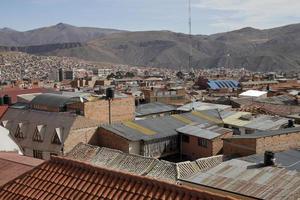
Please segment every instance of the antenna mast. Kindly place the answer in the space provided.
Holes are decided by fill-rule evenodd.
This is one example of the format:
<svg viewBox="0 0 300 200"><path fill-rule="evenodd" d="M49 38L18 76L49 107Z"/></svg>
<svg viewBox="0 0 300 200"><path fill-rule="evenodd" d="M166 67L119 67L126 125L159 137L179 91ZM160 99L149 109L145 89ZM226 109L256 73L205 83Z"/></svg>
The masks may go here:
<svg viewBox="0 0 300 200"><path fill-rule="evenodd" d="M191 0L188 0L188 12L189 16L188 20L189 30L189 56L188 67L188 71L192 71L191 70L192 66L191 68L192 54L192 29L191 25L192 27L191 14Z"/></svg>

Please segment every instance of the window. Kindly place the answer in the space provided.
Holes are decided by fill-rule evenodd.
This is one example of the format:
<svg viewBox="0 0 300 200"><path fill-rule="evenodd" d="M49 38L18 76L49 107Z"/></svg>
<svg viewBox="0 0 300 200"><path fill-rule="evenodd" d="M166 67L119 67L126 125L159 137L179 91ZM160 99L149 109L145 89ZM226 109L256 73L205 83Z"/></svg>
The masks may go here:
<svg viewBox="0 0 300 200"><path fill-rule="evenodd" d="M187 135L182 135L182 141L188 143L189 143L189 136Z"/></svg>
<svg viewBox="0 0 300 200"><path fill-rule="evenodd" d="M24 132L22 130L22 124L20 124L22 123L18 124L17 129L14 136L16 137L14 138L23 139L24 139Z"/></svg>
<svg viewBox="0 0 300 200"><path fill-rule="evenodd" d="M33 150L33 156L34 158L43 159L43 152L39 150Z"/></svg>
<svg viewBox="0 0 300 200"><path fill-rule="evenodd" d="M61 136L62 138L62 132L61 128L55 128L54 134L52 139L52 143L54 144L58 144L58 145L62 144L61 138L62 140Z"/></svg>
<svg viewBox="0 0 300 200"><path fill-rule="evenodd" d="M198 138L198 144L199 146L207 148L208 144L207 145L207 140L202 138Z"/></svg>
<svg viewBox="0 0 300 200"><path fill-rule="evenodd" d="M35 130L33 137L33 141L39 142L43 142L42 131L44 131L43 128L44 130L44 126L42 125L38 125Z"/></svg>

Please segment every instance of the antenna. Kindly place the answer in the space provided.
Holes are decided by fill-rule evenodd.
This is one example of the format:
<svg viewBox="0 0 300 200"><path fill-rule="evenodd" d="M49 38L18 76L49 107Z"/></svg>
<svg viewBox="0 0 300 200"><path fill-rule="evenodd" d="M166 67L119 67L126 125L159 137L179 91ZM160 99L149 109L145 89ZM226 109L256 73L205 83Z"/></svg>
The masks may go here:
<svg viewBox="0 0 300 200"><path fill-rule="evenodd" d="M189 16L188 20L189 30L189 54L188 67L188 71L191 71L191 67L192 55L192 29L191 25L192 27L191 14L191 0L188 0L188 12Z"/></svg>

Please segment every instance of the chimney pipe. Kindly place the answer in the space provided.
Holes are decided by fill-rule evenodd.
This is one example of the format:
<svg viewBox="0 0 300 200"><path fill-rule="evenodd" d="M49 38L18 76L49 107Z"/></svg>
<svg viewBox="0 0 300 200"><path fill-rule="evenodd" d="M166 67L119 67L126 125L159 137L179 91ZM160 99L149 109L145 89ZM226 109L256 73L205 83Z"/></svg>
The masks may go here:
<svg viewBox="0 0 300 200"><path fill-rule="evenodd" d="M274 166L275 164L275 156L274 152L270 151L265 151L264 156L264 165L267 166Z"/></svg>

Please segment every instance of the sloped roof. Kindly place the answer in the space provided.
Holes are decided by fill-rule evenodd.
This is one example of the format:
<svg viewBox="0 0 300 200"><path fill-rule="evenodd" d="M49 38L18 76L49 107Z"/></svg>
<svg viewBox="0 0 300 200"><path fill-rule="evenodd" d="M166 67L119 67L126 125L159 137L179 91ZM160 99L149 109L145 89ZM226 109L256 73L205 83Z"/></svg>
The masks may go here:
<svg viewBox="0 0 300 200"><path fill-rule="evenodd" d="M171 105L166 104L159 102L152 102L154 103L141 104L136 107L136 115L137 117L142 116L154 114L159 113L170 112L176 110L176 107L175 107Z"/></svg>
<svg viewBox="0 0 300 200"><path fill-rule="evenodd" d="M192 123L209 123L213 124L219 122L217 123L221 123L221 119L214 116L214 114L209 115L195 111L195 112L186 113L175 115L167 116L151 119L138 120L119 123L115 123L110 125L102 125L101 127L129 140L134 141L144 140L145 141L173 136L177 135L176 129Z"/></svg>
<svg viewBox="0 0 300 200"><path fill-rule="evenodd" d="M63 141L66 142L70 139L76 139L76 137L70 137L73 132L77 134L79 130L87 131L87 128L95 127L96 128L98 127L98 123L94 121L81 116L69 113L53 112L40 111L36 110L19 109L9 108L5 114L0 121L7 121L5 128L7 128L10 132L13 138L20 123L22 123L22 130L25 136L24 139L20 139L14 138L17 143L22 147L30 147L34 145L37 149L41 150L50 151L61 151L61 145L52 144L52 139L55 133L55 128L61 128ZM45 127L43 135L43 142L32 142L33 135L36 129L36 127L42 125Z"/></svg>
<svg viewBox="0 0 300 200"><path fill-rule="evenodd" d="M248 138L257 138L270 137L285 134L295 133L300 134L300 127L292 127L294 128L289 128L274 130L258 131L252 134L238 135L233 135L232 137L228 138L226 138L226 140L229 139L229 140L231 139Z"/></svg>
<svg viewBox="0 0 300 200"><path fill-rule="evenodd" d="M219 164L223 161L223 156L221 155L205 158L201 158L195 161L190 161L178 163L173 163L166 161L160 160L153 158L130 154L124 153L118 150L102 147L98 147L87 144L79 143L68 153L66 155L67 158L73 159L89 163L93 165L124 172L139 175L150 177L170 182L176 182L178 178L186 178L191 176L201 171L205 171Z"/></svg>
<svg viewBox="0 0 300 200"><path fill-rule="evenodd" d="M43 94L37 95L37 96L33 98L33 99L30 103L30 104L35 105L45 105L49 107L53 107L56 108L61 107L68 103L69 102L71 102L75 100L78 102L80 102L80 99L72 96L68 96L59 94L45 93Z"/></svg>
<svg viewBox="0 0 300 200"><path fill-rule="evenodd" d="M223 134L233 131L231 130L226 128L220 127L216 125L206 126L203 124L197 124L193 125L189 125L176 129L179 132L188 135L196 136L197 137L204 138L210 140L223 135Z"/></svg>
<svg viewBox="0 0 300 200"><path fill-rule="evenodd" d="M186 104L177 108L177 110L183 111L187 111L196 110L196 111L209 110L216 109L220 111L231 108L231 106L227 105L218 104L202 102L200 101L196 101L198 102L194 102Z"/></svg>
<svg viewBox="0 0 300 200"><path fill-rule="evenodd" d="M210 88L213 89L229 88L233 88L235 89L239 87L239 82L235 80L209 80L208 83L207 83Z"/></svg>
<svg viewBox="0 0 300 200"><path fill-rule="evenodd" d="M300 172L300 149L292 149L284 151L275 153L275 159L276 166L288 169L289 170L295 170L299 172ZM238 158L245 161L259 164L264 162L264 154L254 154L249 156Z"/></svg>
<svg viewBox="0 0 300 200"><path fill-rule="evenodd" d="M4 199L21 199L25 197L33 199L92 199L166 199L183 199L187 200L192 199L233 199L228 197L223 196L213 193L168 183L145 177L138 176L93 166L88 164L64 158L56 157L52 157L50 160L8 183L0 188L0 196Z"/></svg>
<svg viewBox="0 0 300 200"><path fill-rule="evenodd" d="M298 199L300 194L300 173L276 167L263 167L250 162L243 161L238 159L234 159L222 163L211 169L206 172L202 172L184 180L197 185L198 184L236 193L253 197L263 199L273 199L277 200L292 199Z"/></svg>
<svg viewBox="0 0 300 200"><path fill-rule="evenodd" d="M30 157L19 155L18 153L14 152L0 152L0 186L12 180L22 174L32 169L36 166L44 162L43 160L38 159Z"/></svg>

